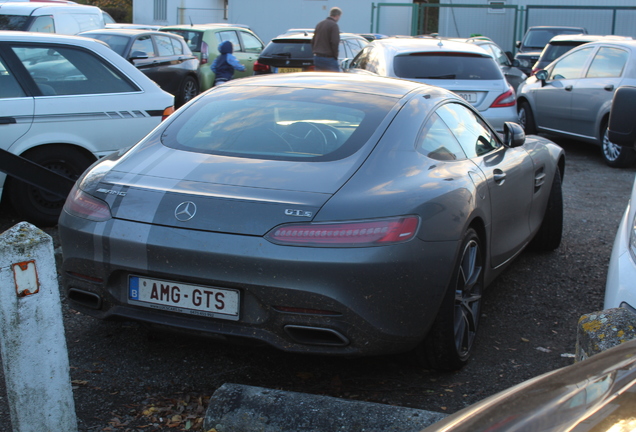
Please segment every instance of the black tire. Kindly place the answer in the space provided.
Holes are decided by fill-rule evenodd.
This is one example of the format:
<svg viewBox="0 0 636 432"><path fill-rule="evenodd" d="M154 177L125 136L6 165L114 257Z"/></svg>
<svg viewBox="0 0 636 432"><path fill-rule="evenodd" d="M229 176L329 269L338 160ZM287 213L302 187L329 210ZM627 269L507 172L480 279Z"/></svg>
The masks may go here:
<svg viewBox="0 0 636 432"><path fill-rule="evenodd" d="M481 241L475 230L469 229L463 239L459 256L454 268L451 280L433 325L425 339L415 352L418 361L423 367L447 371L459 370L466 364L473 350L481 312L481 303L484 279L484 255L481 248Z"/></svg>
<svg viewBox="0 0 636 432"><path fill-rule="evenodd" d="M8 194L15 212L26 221L38 226L52 226L56 225L65 200L53 195L38 188L11 177L8 183ZM84 154L68 146L54 145L31 150L22 156L51 170L74 180L78 178L84 171L88 167L94 162L94 158Z"/></svg>
<svg viewBox="0 0 636 432"><path fill-rule="evenodd" d="M188 102L199 94L199 86L197 80L191 76L187 76L183 81L180 87L179 92L176 98L175 107L177 108Z"/></svg>
<svg viewBox="0 0 636 432"><path fill-rule="evenodd" d="M525 133L528 135L537 133L536 125L532 109L527 101L521 101L518 105L518 117L520 125L524 128Z"/></svg>
<svg viewBox="0 0 636 432"><path fill-rule="evenodd" d="M607 165L614 168L624 168L632 166L636 160L636 152L633 147L620 146L613 143L609 140L607 123L603 125L601 136L602 157Z"/></svg>
<svg viewBox="0 0 636 432"><path fill-rule="evenodd" d="M559 247L562 238L563 220L563 208L562 185L560 171L557 167L554 177L551 188L547 206L542 223L537 233L529 245L532 250L543 252L553 251Z"/></svg>

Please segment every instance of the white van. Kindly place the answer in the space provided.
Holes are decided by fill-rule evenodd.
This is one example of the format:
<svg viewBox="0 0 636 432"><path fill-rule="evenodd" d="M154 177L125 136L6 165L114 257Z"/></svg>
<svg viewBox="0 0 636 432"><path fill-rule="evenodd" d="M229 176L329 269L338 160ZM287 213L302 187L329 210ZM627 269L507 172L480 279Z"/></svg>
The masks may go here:
<svg viewBox="0 0 636 432"><path fill-rule="evenodd" d="M49 33L74 34L89 30L105 28L103 12L98 7L68 3L34 2L19 2L12 2L0 3L0 30L14 30Z"/></svg>

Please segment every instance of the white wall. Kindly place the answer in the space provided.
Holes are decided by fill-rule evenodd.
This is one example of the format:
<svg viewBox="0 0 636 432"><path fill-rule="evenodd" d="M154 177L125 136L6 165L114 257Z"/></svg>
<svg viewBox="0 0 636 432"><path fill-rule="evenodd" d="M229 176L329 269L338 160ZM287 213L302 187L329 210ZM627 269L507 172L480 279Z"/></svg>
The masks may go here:
<svg viewBox="0 0 636 432"><path fill-rule="evenodd" d="M224 0L165 0L167 3L167 16L165 20L154 20L154 12L155 0L133 0L133 22L139 24L162 25L170 25L194 23L195 24L224 22Z"/></svg>

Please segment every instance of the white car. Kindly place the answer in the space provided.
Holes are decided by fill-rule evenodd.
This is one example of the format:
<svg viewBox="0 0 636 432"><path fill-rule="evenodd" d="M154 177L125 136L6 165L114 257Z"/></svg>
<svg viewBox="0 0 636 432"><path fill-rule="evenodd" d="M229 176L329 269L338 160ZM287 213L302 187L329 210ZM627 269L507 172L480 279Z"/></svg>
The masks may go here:
<svg viewBox="0 0 636 432"><path fill-rule="evenodd" d="M87 38L72 36L23 32L1 31L0 39L0 148L24 157L72 179L77 178L86 168L100 157L133 145L148 133L173 111L174 97L162 90L144 74L102 42ZM28 184L0 172L0 193L3 200L10 200L15 211L26 220L39 225L55 225L64 201Z"/></svg>
<svg viewBox="0 0 636 432"><path fill-rule="evenodd" d="M350 63L347 72L366 73L371 72L381 76L396 77L441 87L454 92L470 102L480 113L498 132L503 131L504 122L518 122L515 92L507 81L491 54L475 44L432 38L386 38L373 41L362 50Z"/></svg>

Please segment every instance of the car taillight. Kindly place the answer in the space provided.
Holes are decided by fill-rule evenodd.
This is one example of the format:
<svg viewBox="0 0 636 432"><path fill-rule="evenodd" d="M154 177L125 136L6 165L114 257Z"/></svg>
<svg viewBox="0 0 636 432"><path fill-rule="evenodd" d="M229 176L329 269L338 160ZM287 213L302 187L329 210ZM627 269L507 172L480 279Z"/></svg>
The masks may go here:
<svg viewBox="0 0 636 432"><path fill-rule="evenodd" d="M71 215L90 220L100 222L108 220L112 217L109 207L107 203L84 192L75 185L68 196L64 205L64 211Z"/></svg>
<svg viewBox="0 0 636 432"><path fill-rule="evenodd" d="M312 65L308 67L307 70L308 71L315 71L315 67L316 66Z"/></svg>
<svg viewBox="0 0 636 432"><path fill-rule="evenodd" d="M257 61L255 61L253 65L253 71L256 72L270 72L270 67L271 66L260 63Z"/></svg>
<svg viewBox="0 0 636 432"><path fill-rule="evenodd" d="M491 108L508 107L515 106L516 100L514 91L511 87L508 91L500 95L493 103L490 107Z"/></svg>
<svg viewBox="0 0 636 432"><path fill-rule="evenodd" d="M201 45L201 56L200 63L201 65L209 63L208 62L209 56L209 52L208 45L206 42L202 42Z"/></svg>
<svg viewBox="0 0 636 432"><path fill-rule="evenodd" d="M162 116L162 121L163 121L169 117L175 111L174 106L171 106L164 109Z"/></svg>
<svg viewBox="0 0 636 432"><path fill-rule="evenodd" d="M405 242L414 237L417 232L419 222L419 218L415 216L404 216L391 218L374 220L350 222L316 223L295 223L279 226L266 235L267 239L275 243L290 245L307 246L338 247L375 246Z"/></svg>

